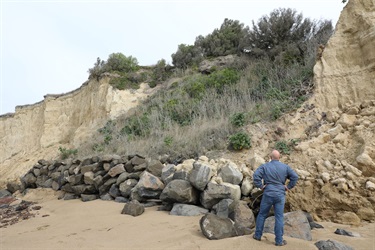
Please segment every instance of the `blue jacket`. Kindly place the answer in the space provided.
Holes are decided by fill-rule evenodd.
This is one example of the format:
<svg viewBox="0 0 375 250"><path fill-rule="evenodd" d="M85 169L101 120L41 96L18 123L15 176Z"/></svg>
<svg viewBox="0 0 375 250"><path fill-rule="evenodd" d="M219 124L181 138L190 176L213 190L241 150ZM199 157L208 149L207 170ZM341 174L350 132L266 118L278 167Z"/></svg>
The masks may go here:
<svg viewBox="0 0 375 250"><path fill-rule="evenodd" d="M253 175L253 182L256 187L261 188L265 185L267 186L264 189L264 194L274 197L282 195L285 195L285 184L287 179L291 180L290 181L287 186L288 190L292 188L296 185L298 179L298 175L287 165L277 160L273 160L264 164L257 168ZM263 183L261 182L263 178Z"/></svg>

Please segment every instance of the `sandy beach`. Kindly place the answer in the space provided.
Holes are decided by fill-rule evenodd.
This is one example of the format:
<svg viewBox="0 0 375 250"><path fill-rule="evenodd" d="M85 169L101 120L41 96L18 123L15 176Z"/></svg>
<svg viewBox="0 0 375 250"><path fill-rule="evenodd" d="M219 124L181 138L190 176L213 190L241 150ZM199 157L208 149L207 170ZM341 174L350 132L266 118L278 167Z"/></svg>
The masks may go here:
<svg viewBox="0 0 375 250"><path fill-rule="evenodd" d="M157 211L157 207L146 208L145 212L140 216L136 217L120 214L124 204L108 201L97 200L89 202L83 202L79 200L58 200L55 192L47 189L36 189L19 198L30 201L36 201L42 208L36 212L36 216L5 228L0 228L0 249L4 250L13 249L260 249L280 249L274 245L274 234L265 234L260 242L253 240L250 235L219 240L209 240L202 235L199 225L200 216L189 217L173 216L164 211ZM325 229L312 229L313 241L307 241L285 237L289 244L283 249L317 249L314 245L315 241L333 239L349 245L358 250L370 250L375 249L375 223L365 223L359 227L355 227L327 222L319 222ZM361 237L351 237L334 234L336 227L359 233Z"/></svg>

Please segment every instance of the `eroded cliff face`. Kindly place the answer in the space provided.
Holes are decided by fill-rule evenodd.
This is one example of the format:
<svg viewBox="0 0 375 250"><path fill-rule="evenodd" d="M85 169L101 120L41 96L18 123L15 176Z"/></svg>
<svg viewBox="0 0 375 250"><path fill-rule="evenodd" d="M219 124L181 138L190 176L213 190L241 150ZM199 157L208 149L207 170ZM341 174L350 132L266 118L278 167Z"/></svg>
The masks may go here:
<svg viewBox="0 0 375 250"><path fill-rule="evenodd" d="M78 89L66 94L58 95L47 95L44 100L33 105L19 106L14 114L0 115L0 169L1 183L18 178L27 171L34 162L42 158L50 159L58 157L58 147L75 148L109 119L114 119L138 104L140 100L148 96L154 89L150 89L147 84L141 84L140 90L125 90L121 91L113 88L109 83L109 77L105 76L98 80L91 80L85 83Z"/></svg>
<svg viewBox="0 0 375 250"><path fill-rule="evenodd" d="M296 140L293 153L283 159L296 169L300 177L297 189L289 194L288 205L292 210L301 209L309 212L318 218L325 220L329 219L341 223L358 225L361 220L375 220L375 65L375 0L350 0L342 12L336 27L336 31L327 44L321 58L314 67L315 89L314 96L297 111L286 115L274 124L268 127L264 133L259 135L259 145L266 139L273 141L283 139Z"/></svg>
<svg viewBox="0 0 375 250"><path fill-rule="evenodd" d="M374 27L375 23L375 1L371 0L350 0L342 12L336 27L334 35L330 38L325 48L321 58L315 66L314 73L316 82L315 99L314 103L323 109L342 109L351 104L358 104L365 100L373 100L375 97L375 31Z"/></svg>

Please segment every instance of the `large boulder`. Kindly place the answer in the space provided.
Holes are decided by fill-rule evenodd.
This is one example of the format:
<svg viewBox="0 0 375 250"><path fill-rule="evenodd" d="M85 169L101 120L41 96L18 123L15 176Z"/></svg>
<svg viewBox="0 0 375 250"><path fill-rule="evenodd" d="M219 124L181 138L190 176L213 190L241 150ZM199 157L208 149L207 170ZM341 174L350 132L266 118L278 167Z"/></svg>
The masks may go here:
<svg viewBox="0 0 375 250"><path fill-rule="evenodd" d="M161 180L157 177L146 171L145 171L141 174L140 179L135 187L134 186L133 192L135 192L138 194L134 194L134 197L140 196L141 200L148 199L158 199L164 188L164 185Z"/></svg>
<svg viewBox="0 0 375 250"><path fill-rule="evenodd" d="M340 242L333 240L321 240L317 242L316 241L315 246L320 250L353 250L355 249L351 247Z"/></svg>
<svg viewBox="0 0 375 250"><path fill-rule="evenodd" d="M127 198L130 197L132 189L135 187L138 182L137 180L133 179L127 179L126 181L122 182L119 186L119 190L122 196Z"/></svg>
<svg viewBox="0 0 375 250"><path fill-rule="evenodd" d="M176 171L175 166L176 165L171 164L167 164L167 165L163 167L161 175L161 179L164 183L166 185L172 180L174 172Z"/></svg>
<svg viewBox="0 0 375 250"><path fill-rule="evenodd" d="M243 178L243 174L241 172L238 168L237 165L232 162L228 162L225 166L221 167L221 168L218 173L218 176L221 177L224 182L230 183L232 184L237 185L241 182Z"/></svg>
<svg viewBox="0 0 375 250"><path fill-rule="evenodd" d="M200 201L203 206L208 209L211 209L212 207L223 199L226 199L239 200L241 196L241 191L239 186L228 183L223 183L219 184L214 182L209 182L206 189L201 194Z"/></svg>
<svg viewBox="0 0 375 250"><path fill-rule="evenodd" d="M141 204L136 200L132 200L131 202L125 204L123 209L121 213L122 214L126 214L134 216L134 217L143 214L144 210L145 210L143 205Z"/></svg>
<svg viewBox="0 0 375 250"><path fill-rule="evenodd" d="M216 204L212 207L212 212L218 216L222 218L228 218L229 212L229 205L234 201L231 199L222 199L221 201Z"/></svg>
<svg viewBox="0 0 375 250"><path fill-rule="evenodd" d="M297 238L310 241L312 240L311 229L309 222L304 212L302 211L292 211L294 212L289 212L284 214L284 235L290 237ZM263 232L270 233L274 234L275 217L271 216L266 219Z"/></svg>
<svg viewBox="0 0 375 250"><path fill-rule="evenodd" d="M198 200L198 192L189 182L185 180L181 180L177 179L178 180L173 180L166 185L160 196L160 200L170 203L179 203L192 204L196 204Z"/></svg>
<svg viewBox="0 0 375 250"><path fill-rule="evenodd" d="M201 230L205 237L211 240L214 239L222 239L236 236L236 230L235 232L234 222L228 218L220 218L219 216L212 214L205 214L200 220L200 226Z"/></svg>
<svg viewBox="0 0 375 250"><path fill-rule="evenodd" d="M185 216L194 216L206 214L209 212L207 209L193 205L176 203L173 206L172 210L170 211L170 215Z"/></svg>
<svg viewBox="0 0 375 250"><path fill-rule="evenodd" d="M252 211L249 207L246 202L236 200L231 203L229 207L229 213L228 217L233 221L234 221L234 225L238 236L251 234L255 226L255 219L254 215Z"/></svg>
<svg viewBox="0 0 375 250"><path fill-rule="evenodd" d="M190 179L191 184L199 190L203 191L213 175L212 166L211 166L204 162L197 161L193 163L193 168L190 174L189 181Z"/></svg>
<svg viewBox="0 0 375 250"><path fill-rule="evenodd" d="M164 166L159 160L151 160L147 165L147 171L154 175L158 177L161 177L162 173L162 170Z"/></svg>

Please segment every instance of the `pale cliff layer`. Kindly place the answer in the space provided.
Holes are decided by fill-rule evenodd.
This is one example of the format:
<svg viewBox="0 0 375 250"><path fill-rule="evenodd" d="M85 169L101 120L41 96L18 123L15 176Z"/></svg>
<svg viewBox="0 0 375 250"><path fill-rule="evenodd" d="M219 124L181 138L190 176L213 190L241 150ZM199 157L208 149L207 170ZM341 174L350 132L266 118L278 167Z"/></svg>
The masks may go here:
<svg viewBox="0 0 375 250"><path fill-rule="evenodd" d="M317 106L327 110L329 109L344 108L348 104L358 104L365 100L371 100L375 98L375 0L350 0L342 12L336 27L334 35L330 38L325 48L321 58L314 67L314 75L316 83L315 96L314 102Z"/></svg>
<svg viewBox="0 0 375 250"><path fill-rule="evenodd" d="M141 84L141 88L137 90L122 90L115 89L109 84L109 77L103 77L98 81L94 79L86 82L78 89L69 93L60 95L47 95L44 100L33 105L19 106L14 114L0 115L0 168L1 182L18 178L30 168L30 164L34 164L38 159L43 158L51 159L58 156L59 152L58 149L60 145L67 148L75 148L109 119L114 119L137 105L139 101L146 97L155 90L149 88L147 84Z"/></svg>

